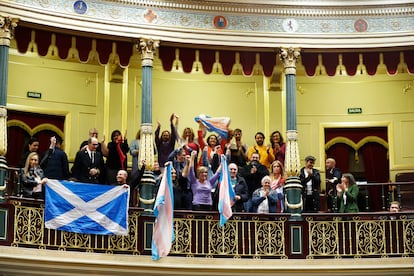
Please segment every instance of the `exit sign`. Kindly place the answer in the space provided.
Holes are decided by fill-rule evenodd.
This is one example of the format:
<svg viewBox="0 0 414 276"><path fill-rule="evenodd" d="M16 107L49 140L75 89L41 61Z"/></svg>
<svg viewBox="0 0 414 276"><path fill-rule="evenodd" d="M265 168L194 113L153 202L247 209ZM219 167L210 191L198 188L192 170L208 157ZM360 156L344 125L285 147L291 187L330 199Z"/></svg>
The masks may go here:
<svg viewBox="0 0 414 276"><path fill-rule="evenodd" d="M362 113L362 108L356 107L358 108L348 108L348 114L358 114Z"/></svg>
<svg viewBox="0 0 414 276"><path fill-rule="evenodd" d="M38 92L28 91L27 93L27 97L32 98L36 98L40 99L42 95L40 92Z"/></svg>

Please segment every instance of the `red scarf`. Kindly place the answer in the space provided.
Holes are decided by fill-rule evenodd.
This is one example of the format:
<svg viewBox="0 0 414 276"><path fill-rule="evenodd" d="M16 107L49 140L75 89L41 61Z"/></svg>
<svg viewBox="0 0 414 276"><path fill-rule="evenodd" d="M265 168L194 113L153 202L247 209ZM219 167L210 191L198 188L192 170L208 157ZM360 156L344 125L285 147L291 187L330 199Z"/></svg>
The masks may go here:
<svg viewBox="0 0 414 276"><path fill-rule="evenodd" d="M121 168L122 170L126 169L124 167L124 162L126 158L126 156L123 152L121 148L122 138L121 138L117 141L117 145L116 147L120 160L121 164Z"/></svg>

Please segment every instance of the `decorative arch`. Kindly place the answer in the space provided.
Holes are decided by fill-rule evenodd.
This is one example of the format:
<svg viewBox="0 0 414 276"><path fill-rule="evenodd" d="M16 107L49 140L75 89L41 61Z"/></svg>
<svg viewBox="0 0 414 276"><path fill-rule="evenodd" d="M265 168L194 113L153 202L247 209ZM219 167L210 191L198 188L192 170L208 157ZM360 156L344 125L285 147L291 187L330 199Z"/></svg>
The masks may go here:
<svg viewBox="0 0 414 276"><path fill-rule="evenodd" d="M59 128L52 124L47 123L41 124L33 128L29 127L25 122L18 120L11 120L7 122L7 127L10 127L15 126L21 128L31 136L33 136L37 133L46 130L53 131L63 139L64 135L63 131L59 129Z"/></svg>
<svg viewBox="0 0 414 276"><path fill-rule="evenodd" d="M358 152L362 147L368 143L375 143L379 144L388 150L389 149L388 142L381 138L377 136L368 136L363 138L356 143L350 139L346 137L340 136L341 137L336 137L328 141L325 145L325 152L329 150L333 145L340 143L347 145L352 148L355 152L355 161L358 162L359 160L359 156Z"/></svg>
<svg viewBox="0 0 414 276"><path fill-rule="evenodd" d="M7 161L9 166L14 167L21 166L23 153L27 150L27 143L31 137L36 137L39 141L39 148L38 152L42 154L47 150L50 144L50 137L54 135L58 136L64 140L64 128L65 116L53 115L20 111L16 110L9 110L8 114L7 129L8 140L7 151Z"/></svg>

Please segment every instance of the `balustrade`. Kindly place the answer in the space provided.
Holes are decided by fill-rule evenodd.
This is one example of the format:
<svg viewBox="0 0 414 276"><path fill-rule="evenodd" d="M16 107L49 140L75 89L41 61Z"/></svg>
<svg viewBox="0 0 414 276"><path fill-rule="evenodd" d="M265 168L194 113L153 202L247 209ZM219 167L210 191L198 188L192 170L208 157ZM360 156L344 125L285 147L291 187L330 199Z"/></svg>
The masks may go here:
<svg viewBox="0 0 414 276"><path fill-rule="evenodd" d="M198 212L182 210L175 210L174 217L175 241L172 246L170 256L221 258L246 258L261 259L274 258L285 259L322 258L401 257L414 256L414 210L399 212L397 218L387 211L379 212L364 212L348 214L330 213L312 213L302 214L302 220L290 220L290 214L268 214L234 213L232 217L223 227L219 226L219 212ZM146 212L142 208L130 207L129 214L129 232L127 236L112 236L86 235L46 229L43 222L44 202L40 200L22 198L19 193L19 179L17 170L9 170L9 186L7 200L0 204L0 214L4 221L0 230L0 245L69 251L77 251L119 254L150 255L154 218L151 212ZM387 191L394 191L398 198L404 200L399 193L400 189L399 185L412 185L412 183L386 183L362 184L367 188L371 185L380 185L384 187L381 201L386 202Z"/></svg>

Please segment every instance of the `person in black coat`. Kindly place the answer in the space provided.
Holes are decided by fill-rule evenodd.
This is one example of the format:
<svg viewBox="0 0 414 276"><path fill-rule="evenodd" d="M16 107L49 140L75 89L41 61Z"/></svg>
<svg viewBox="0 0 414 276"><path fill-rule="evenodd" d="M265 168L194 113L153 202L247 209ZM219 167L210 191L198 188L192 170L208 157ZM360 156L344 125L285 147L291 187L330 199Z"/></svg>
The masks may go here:
<svg viewBox="0 0 414 276"><path fill-rule="evenodd" d="M50 144L49 148L43 155L40 165L42 168L46 177L52 179L65 180L69 178L69 167L67 154L61 149L62 139L58 136L54 136L50 138Z"/></svg>
<svg viewBox="0 0 414 276"><path fill-rule="evenodd" d="M339 205L338 198L336 194L336 185L341 183L341 181L342 173L340 169L336 167L336 163L335 159L331 158L327 158L325 162L326 172L326 186L327 206L328 212L337 212L338 210Z"/></svg>
<svg viewBox="0 0 414 276"><path fill-rule="evenodd" d="M301 183L303 187L303 202L304 200L303 212L318 212L320 209L320 187L321 181L320 174L319 170L313 168L316 158L312 156L307 156L305 159L305 167L301 168L300 173L300 177Z"/></svg>
<svg viewBox="0 0 414 276"><path fill-rule="evenodd" d="M269 175L269 172L267 168L259 162L260 158L259 153L255 152L251 154L250 163L240 169L240 174L245 180L247 184L248 188L248 199L245 203L245 212L252 212L252 200L251 202L253 192L258 188L262 187L261 181L264 176Z"/></svg>
<svg viewBox="0 0 414 276"><path fill-rule="evenodd" d="M104 162L103 157L101 153L96 151L96 147L98 146L98 139L94 137L90 137L88 140L88 144L85 150L81 150L77 152L74 163L72 169L72 174L75 179L80 182L87 183L94 183L96 184L101 183L105 183L105 173Z"/></svg>
<svg viewBox="0 0 414 276"><path fill-rule="evenodd" d="M234 163L229 163L228 167L230 174L231 186L232 184L235 196L235 203L231 209L235 212L241 212L245 211L244 208L244 204L248 199L248 189L247 184L244 178L239 175L238 174L238 166Z"/></svg>

